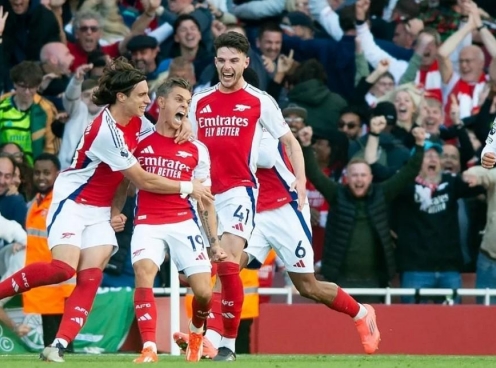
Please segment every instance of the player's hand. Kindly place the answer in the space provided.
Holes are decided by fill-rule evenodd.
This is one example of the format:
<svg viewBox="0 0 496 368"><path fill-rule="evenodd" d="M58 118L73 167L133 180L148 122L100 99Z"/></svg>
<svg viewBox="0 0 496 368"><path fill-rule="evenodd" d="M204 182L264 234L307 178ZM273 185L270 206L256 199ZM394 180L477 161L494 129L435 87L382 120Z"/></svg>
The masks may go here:
<svg viewBox="0 0 496 368"><path fill-rule="evenodd" d="M290 191L296 191L298 198L298 210L302 211L306 201L306 179L297 179L291 184Z"/></svg>
<svg viewBox="0 0 496 368"><path fill-rule="evenodd" d="M474 187L478 185L478 180L476 175L470 174L469 173L465 171L462 175L463 181L467 183L469 186L470 187Z"/></svg>
<svg viewBox="0 0 496 368"><path fill-rule="evenodd" d="M311 145L312 140L313 132L312 128L309 126L307 126L298 131L298 138L300 142L300 143L303 147L307 147Z"/></svg>
<svg viewBox="0 0 496 368"><path fill-rule="evenodd" d="M217 245L215 246L211 246L210 249L210 256L211 262L221 262L227 259L227 255L224 250L224 249L219 246L221 245Z"/></svg>
<svg viewBox="0 0 496 368"><path fill-rule="evenodd" d="M187 117L183 117L181 126L179 130L178 130L176 134L175 143L181 144L186 142L190 140L193 136L192 126L191 123Z"/></svg>
<svg viewBox="0 0 496 368"><path fill-rule="evenodd" d="M111 226L115 232L122 232L124 229L127 218L124 214L120 214L113 217L112 216L111 222Z"/></svg>
<svg viewBox="0 0 496 368"><path fill-rule="evenodd" d="M487 169L492 169L496 163L496 154L492 152L487 152L482 156L481 163L482 167L486 168Z"/></svg>
<svg viewBox="0 0 496 368"><path fill-rule="evenodd" d="M214 201L214 197L210 190L210 188L202 184L205 180L205 179L200 180L196 179L192 179L193 187L193 192L189 195L198 202L198 207L199 205L200 210L204 210L204 206L203 205L204 201L208 202L212 202Z"/></svg>

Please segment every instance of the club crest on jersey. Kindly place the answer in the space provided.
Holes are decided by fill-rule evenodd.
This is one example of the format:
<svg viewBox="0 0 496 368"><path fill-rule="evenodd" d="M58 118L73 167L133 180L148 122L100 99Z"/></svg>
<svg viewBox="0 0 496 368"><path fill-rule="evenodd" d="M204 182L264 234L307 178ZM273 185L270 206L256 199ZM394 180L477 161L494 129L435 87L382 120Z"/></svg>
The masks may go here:
<svg viewBox="0 0 496 368"><path fill-rule="evenodd" d="M183 158L191 157L192 155L193 154L183 151L178 151L176 155L177 156Z"/></svg>
<svg viewBox="0 0 496 368"><path fill-rule="evenodd" d="M240 104L236 104L233 110L234 111L238 111L242 112L251 108L250 106Z"/></svg>

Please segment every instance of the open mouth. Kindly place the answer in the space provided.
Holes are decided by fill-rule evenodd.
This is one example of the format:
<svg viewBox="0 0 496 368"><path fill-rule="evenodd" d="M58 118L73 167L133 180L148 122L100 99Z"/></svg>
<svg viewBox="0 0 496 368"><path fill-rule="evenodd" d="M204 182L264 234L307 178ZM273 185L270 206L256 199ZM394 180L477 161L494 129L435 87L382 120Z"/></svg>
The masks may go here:
<svg viewBox="0 0 496 368"><path fill-rule="evenodd" d="M429 165L427 167L428 172L433 173L435 173L437 170L437 166L433 164Z"/></svg>
<svg viewBox="0 0 496 368"><path fill-rule="evenodd" d="M449 164L445 164L444 167L444 171L452 173L454 172L454 168L453 166Z"/></svg>
<svg viewBox="0 0 496 368"><path fill-rule="evenodd" d="M183 118L184 118L185 114L186 113L181 111L176 113L174 118L177 123L181 123Z"/></svg>
<svg viewBox="0 0 496 368"><path fill-rule="evenodd" d="M229 80L233 78L234 78L234 73L222 73L222 77L225 79Z"/></svg>

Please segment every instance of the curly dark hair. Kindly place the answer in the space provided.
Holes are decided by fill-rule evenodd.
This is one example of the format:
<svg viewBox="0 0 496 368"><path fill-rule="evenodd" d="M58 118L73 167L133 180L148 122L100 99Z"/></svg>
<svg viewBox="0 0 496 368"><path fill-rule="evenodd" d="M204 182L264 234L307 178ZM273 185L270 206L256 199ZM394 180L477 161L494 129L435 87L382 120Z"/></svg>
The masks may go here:
<svg viewBox="0 0 496 368"><path fill-rule="evenodd" d="M105 67L103 73L98 82L98 88L94 93L92 98L94 103L99 106L112 105L116 103L117 97L117 93L124 93L127 97L139 82L146 80L146 75L137 69L124 57L119 57Z"/></svg>

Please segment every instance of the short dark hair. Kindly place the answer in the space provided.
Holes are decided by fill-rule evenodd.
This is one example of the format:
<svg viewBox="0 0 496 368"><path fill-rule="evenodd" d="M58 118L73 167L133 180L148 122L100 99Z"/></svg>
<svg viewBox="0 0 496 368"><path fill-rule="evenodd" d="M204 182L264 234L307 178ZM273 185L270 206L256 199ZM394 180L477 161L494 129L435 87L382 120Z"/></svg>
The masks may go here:
<svg viewBox="0 0 496 368"><path fill-rule="evenodd" d="M291 79L292 84L294 85L305 82L309 80L316 79L320 81L324 84L327 84L327 75L323 66L320 62L315 59L311 59L304 62L297 67Z"/></svg>
<svg viewBox="0 0 496 368"><path fill-rule="evenodd" d="M279 24L274 22L266 22L261 25L258 30L258 39L261 39L265 32L276 32L281 34L282 36L283 32L283 31Z"/></svg>
<svg viewBox="0 0 496 368"><path fill-rule="evenodd" d="M191 85L186 79L177 77L171 77L166 80L161 84L159 86L156 91L157 98L158 97L166 97L171 92L174 87L177 87L182 88L188 90L191 94L192 90L192 86Z"/></svg>
<svg viewBox="0 0 496 368"><path fill-rule="evenodd" d="M217 37L214 42L215 51L217 52L221 47L233 48L240 52L245 53L243 54L248 55L250 47L249 41L248 41L247 37L237 32L230 31L225 33L224 33Z"/></svg>
<svg viewBox="0 0 496 368"><path fill-rule="evenodd" d="M182 23L189 20L193 22L197 27L200 32L201 32L201 28L199 23L198 20L191 15L189 14L180 14L176 19L173 25L173 34L176 34L178 29Z"/></svg>
<svg viewBox="0 0 496 368"><path fill-rule="evenodd" d="M61 164L57 156L53 154L45 152L37 156L34 160L33 166L36 162L41 161L51 161L54 165L56 167L57 171L60 171L61 169Z"/></svg>
<svg viewBox="0 0 496 368"><path fill-rule="evenodd" d="M35 62L31 61L24 61L14 66L10 71L10 78L14 84L24 84L30 88L37 87L41 84L43 77L43 72L39 64Z"/></svg>
<svg viewBox="0 0 496 368"><path fill-rule="evenodd" d="M14 174L16 168L19 166L12 156L12 155L9 154L5 152L0 152L0 160L1 158L5 158L7 159L12 163L13 167L12 174Z"/></svg>
<svg viewBox="0 0 496 368"><path fill-rule="evenodd" d="M342 8L342 9L338 11L339 17L339 24L344 33L348 31L353 30L356 28L356 20L355 5L349 5Z"/></svg>
<svg viewBox="0 0 496 368"><path fill-rule="evenodd" d="M94 103L99 106L116 104L117 93L122 93L128 96L138 83L139 83L147 79L144 73L137 69L124 57L119 57L104 68L103 74L98 81L98 88L94 93L92 98Z"/></svg>

